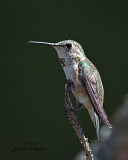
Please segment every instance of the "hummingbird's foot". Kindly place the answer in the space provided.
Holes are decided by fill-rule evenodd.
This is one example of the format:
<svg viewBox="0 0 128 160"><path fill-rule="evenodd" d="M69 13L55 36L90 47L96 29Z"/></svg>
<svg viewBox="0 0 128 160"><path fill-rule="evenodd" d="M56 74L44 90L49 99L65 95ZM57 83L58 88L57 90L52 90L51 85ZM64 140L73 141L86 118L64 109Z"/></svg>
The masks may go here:
<svg viewBox="0 0 128 160"><path fill-rule="evenodd" d="M77 111L73 106L71 109L70 107L70 112L76 112ZM67 108L65 104L64 107L64 111L67 112Z"/></svg>
<svg viewBox="0 0 128 160"><path fill-rule="evenodd" d="M73 108L74 111L77 111L83 108L83 105L80 103L78 103L78 105L74 107Z"/></svg>
<svg viewBox="0 0 128 160"><path fill-rule="evenodd" d="M66 83L68 86L67 87L71 88L75 88L73 81L72 82L69 78L67 81L66 79Z"/></svg>
<svg viewBox="0 0 128 160"><path fill-rule="evenodd" d="M78 103L78 105L73 107L73 108L70 109L70 111L74 112L78 111L83 108L83 105L80 103ZM66 113L67 112L66 109L66 105L64 105L64 109Z"/></svg>

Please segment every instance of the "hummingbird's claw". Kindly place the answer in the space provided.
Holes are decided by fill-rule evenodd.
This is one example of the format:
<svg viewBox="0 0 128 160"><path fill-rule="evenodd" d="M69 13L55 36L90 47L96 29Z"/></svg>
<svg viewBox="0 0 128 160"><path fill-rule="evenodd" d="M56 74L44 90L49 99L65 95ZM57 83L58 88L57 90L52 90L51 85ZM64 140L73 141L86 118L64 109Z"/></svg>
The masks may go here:
<svg viewBox="0 0 128 160"><path fill-rule="evenodd" d="M69 78L68 80L66 80L67 87L71 88L75 88L75 86L73 82L73 80L72 82Z"/></svg>

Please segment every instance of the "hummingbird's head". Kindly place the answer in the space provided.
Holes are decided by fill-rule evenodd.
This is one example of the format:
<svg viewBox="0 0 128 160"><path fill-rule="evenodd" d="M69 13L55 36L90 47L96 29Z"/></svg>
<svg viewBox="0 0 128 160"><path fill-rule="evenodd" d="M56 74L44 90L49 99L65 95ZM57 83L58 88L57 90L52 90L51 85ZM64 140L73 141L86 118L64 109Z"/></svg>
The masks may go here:
<svg viewBox="0 0 128 160"><path fill-rule="evenodd" d="M78 42L71 40L64 40L66 41L61 41L55 44L58 44L53 48L55 48L58 54L58 56L60 60L61 61L65 62L65 65L70 65L76 63L78 63L85 58L85 54L81 46Z"/></svg>
<svg viewBox="0 0 128 160"><path fill-rule="evenodd" d="M62 65L62 67L70 66L70 65L79 63L80 61L85 59L85 54L81 46L78 42L71 40L64 40L66 41L61 41L57 43L53 43L41 42L31 41L27 43L36 43L49 45L53 46L56 50L59 58Z"/></svg>

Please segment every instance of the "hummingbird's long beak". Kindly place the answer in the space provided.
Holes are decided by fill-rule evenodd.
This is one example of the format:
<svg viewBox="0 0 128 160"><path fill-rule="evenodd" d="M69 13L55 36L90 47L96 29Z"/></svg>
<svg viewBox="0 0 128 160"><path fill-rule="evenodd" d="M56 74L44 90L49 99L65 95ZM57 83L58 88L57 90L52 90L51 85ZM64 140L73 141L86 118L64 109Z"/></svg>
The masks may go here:
<svg viewBox="0 0 128 160"><path fill-rule="evenodd" d="M60 46L56 44L58 43L52 43L44 42L32 41L28 41L28 43L41 44L54 46L52 47L56 46Z"/></svg>

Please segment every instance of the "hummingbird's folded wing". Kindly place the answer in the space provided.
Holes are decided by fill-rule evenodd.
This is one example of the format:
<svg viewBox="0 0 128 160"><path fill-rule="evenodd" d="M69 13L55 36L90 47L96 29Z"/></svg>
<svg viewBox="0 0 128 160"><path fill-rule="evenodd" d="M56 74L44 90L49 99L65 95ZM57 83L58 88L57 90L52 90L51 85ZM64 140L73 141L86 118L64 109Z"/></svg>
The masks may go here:
<svg viewBox="0 0 128 160"><path fill-rule="evenodd" d="M104 110L99 98L99 96L97 88L97 81L95 77L95 72L90 72L92 71L88 72L88 70L82 65L84 64L80 62L78 66L78 68L80 79L82 83L85 88L89 98L96 112L99 116L103 122L104 123L110 127L112 127L111 123Z"/></svg>

